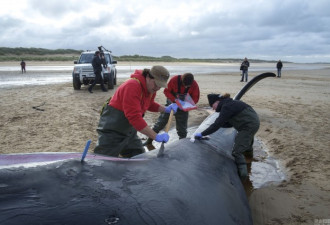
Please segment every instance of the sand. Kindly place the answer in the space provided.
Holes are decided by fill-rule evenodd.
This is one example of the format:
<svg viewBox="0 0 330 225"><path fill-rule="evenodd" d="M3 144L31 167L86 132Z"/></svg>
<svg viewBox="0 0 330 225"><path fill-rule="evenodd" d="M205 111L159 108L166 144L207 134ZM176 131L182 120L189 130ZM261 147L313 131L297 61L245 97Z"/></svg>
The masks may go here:
<svg viewBox="0 0 330 225"><path fill-rule="evenodd" d="M330 122L330 69L295 71L287 71L282 71L282 78L268 78L260 82L247 92L242 100L251 105L259 114L261 121L261 126L256 136L266 144L270 154L280 162L286 174L286 180L280 184L269 184L253 191L249 198L254 224L330 224L330 156L329 152L330 142ZM0 89L0 109L1 154L10 153L47 152L81 152L87 140L92 139L91 150L95 145L97 138L96 129L102 104L116 91L102 92L97 85L92 95L88 92L86 86L79 91L74 91L71 83L43 86L33 86L9 89ZM246 83L239 82L240 78L239 72L194 76L201 88L201 99L198 105L200 109L190 112L189 126L197 125L209 115L206 95L210 93L229 92L233 97ZM145 118L151 126L159 114L147 113ZM161 91L156 99L162 104L166 101ZM249 72L250 79L258 73ZM125 79L119 79L118 84L122 83ZM39 110L32 108L40 105Z"/></svg>

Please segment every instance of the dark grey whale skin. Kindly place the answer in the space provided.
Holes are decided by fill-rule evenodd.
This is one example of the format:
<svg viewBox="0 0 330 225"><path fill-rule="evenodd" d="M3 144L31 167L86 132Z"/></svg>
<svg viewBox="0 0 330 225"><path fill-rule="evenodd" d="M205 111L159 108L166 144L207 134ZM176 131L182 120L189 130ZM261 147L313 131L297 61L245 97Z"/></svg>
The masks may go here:
<svg viewBox="0 0 330 225"><path fill-rule="evenodd" d="M184 139L166 146L164 158L156 158L156 151L148 153L146 160L134 161L88 160L82 164L79 159L71 159L46 165L29 168L9 168L0 170L1 185L0 190L0 224L109 224L109 221L115 221L119 224L252 224L249 208L244 190L238 177L234 162L226 156L209 149L208 145L199 142L193 143L189 139Z"/></svg>
<svg viewBox="0 0 330 225"><path fill-rule="evenodd" d="M82 164L79 158L66 159L45 165L39 164L33 167L17 166L0 168L0 225L19 224L126 224L204 224L208 225L217 224L253 224L247 199L241 182L237 174L236 166L231 156L231 151L236 131L232 128L219 130L210 136L210 140L192 141L188 139L182 139L165 146L165 156L157 157L158 150L148 152L131 159L119 161L113 158L105 159L97 159L87 158ZM203 122L200 129L213 121L218 115L213 114Z"/></svg>

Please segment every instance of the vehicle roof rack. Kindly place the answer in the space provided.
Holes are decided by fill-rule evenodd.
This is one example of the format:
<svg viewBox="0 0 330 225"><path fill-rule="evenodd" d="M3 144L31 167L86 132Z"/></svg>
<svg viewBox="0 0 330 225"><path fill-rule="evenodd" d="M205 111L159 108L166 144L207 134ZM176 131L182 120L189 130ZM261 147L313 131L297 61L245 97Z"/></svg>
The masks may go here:
<svg viewBox="0 0 330 225"><path fill-rule="evenodd" d="M112 53L112 51L107 49L101 45L101 46L98 47L99 49L102 48L106 51Z"/></svg>

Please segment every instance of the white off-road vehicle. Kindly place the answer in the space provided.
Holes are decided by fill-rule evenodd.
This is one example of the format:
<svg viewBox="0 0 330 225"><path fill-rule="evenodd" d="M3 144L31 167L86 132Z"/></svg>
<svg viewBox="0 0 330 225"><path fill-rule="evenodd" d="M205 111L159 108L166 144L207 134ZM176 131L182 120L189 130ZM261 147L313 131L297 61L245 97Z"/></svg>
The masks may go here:
<svg viewBox="0 0 330 225"><path fill-rule="evenodd" d="M82 52L78 61L74 61L74 68L72 73L73 81L73 88L76 90L80 90L82 84L87 85L91 84L94 81L95 77L92 64L92 60L95 54L95 51L86 51ZM117 61L113 60L113 55L112 57L111 51L106 50L103 46L98 47L102 55L104 53L105 62L103 65L102 72L101 74L103 78L104 84L107 85L108 89L113 89L117 82L117 72L116 67Z"/></svg>

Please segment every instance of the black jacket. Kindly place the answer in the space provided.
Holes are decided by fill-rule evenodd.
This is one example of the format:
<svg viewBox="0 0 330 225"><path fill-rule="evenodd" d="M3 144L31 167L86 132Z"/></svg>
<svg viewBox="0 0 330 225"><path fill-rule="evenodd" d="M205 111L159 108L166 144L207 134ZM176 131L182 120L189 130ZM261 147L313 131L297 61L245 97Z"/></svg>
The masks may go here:
<svg viewBox="0 0 330 225"><path fill-rule="evenodd" d="M232 127L233 125L228 122L231 118L237 115L245 109L245 108L250 107L249 105L241 101L235 100L231 98L221 99L215 112L220 112L219 116L212 125L210 125L207 129L202 132L202 135L205 136L213 133L222 127Z"/></svg>
<svg viewBox="0 0 330 225"><path fill-rule="evenodd" d="M277 68L280 69L284 66L283 65L282 62L278 62L277 64Z"/></svg>
<svg viewBox="0 0 330 225"><path fill-rule="evenodd" d="M241 66L240 70L247 71L248 71L248 67L250 66L249 61L246 61L244 60L241 65Z"/></svg>
<svg viewBox="0 0 330 225"><path fill-rule="evenodd" d="M102 72L102 60L96 55L95 55L92 61L92 64L94 72L95 73L99 72L98 73Z"/></svg>

